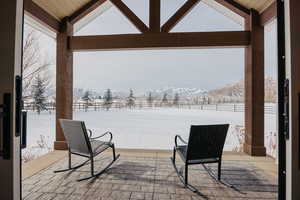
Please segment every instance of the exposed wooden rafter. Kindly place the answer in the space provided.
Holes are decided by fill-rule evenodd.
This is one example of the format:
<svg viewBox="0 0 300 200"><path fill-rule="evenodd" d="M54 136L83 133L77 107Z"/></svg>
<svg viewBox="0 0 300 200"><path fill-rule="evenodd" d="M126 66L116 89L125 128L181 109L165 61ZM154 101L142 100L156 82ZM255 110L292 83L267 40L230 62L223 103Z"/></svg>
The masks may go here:
<svg viewBox="0 0 300 200"><path fill-rule="evenodd" d="M69 17L70 21L70 23L74 24L75 23L96 9L108 0L93 0L88 3L75 12Z"/></svg>
<svg viewBox="0 0 300 200"><path fill-rule="evenodd" d="M87 36L76 36L70 37L69 42L70 42L69 46L71 50L75 51L96 50L120 50L129 49L174 48L191 48L228 47L244 47L250 44L250 32L246 31L229 31L225 32L208 32L186 33L158 33L136 34L109 35Z"/></svg>
<svg viewBox="0 0 300 200"><path fill-rule="evenodd" d="M265 25L277 17L277 3L276 1L272 4L260 14L260 23L261 25Z"/></svg>
<svg viewBox="0 0 300 200"><path fill-rule="evenodd" d="M169 19L162 27L161 30L163 32L168 32L179 23L184 16L185 16L193 9L196 4L200 2L200 0L187 0L187 1L182 7L178 9L176 13L171 17Z"/></svg>
<svg viewBox="0 0 300 200"><path fill-rule="evenodd" d="M239 15L245 18L249 17L250 15L250 10L247 8L238 3L233 0L214 0L217 2L227 8Z"/></svg>
<svg viewBox="0 0 300 200"><path fill-rule="evenodd" d="M160 0L149 0L150 4L149 9L150 7L149 16L149 24L150 32L160 32L160 18L161 14L160 5Z"/></svg>
<svg viewBox="0 0 300 200"><path fill-rule="evenodd" d="M133 11L128 8L127 5L120 0L110 0L120 11L121 12L127 17L130 21L140 32L145 33L149 31L148 27L135 15Z"/></svg>
<svg viewBox="0 0 300 200"><path fill-rule="evenodd" d="M44 25L56 33L59 32L60 26L60 22L51 15L38 5L31 0L24 0L24 10L26 13L28 15Z"/></svg>

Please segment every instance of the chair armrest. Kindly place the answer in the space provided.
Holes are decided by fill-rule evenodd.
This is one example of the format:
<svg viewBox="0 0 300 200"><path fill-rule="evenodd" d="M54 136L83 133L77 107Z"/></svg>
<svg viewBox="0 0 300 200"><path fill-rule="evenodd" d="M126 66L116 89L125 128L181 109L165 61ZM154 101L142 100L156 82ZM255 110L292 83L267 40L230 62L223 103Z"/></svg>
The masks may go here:
<svg viewBox="0 0 300 200"><path fill-rule="evenodd" d="M89 134L89 138L92 138L93 134L92 130L88 129L87 130L90 135Z"/></svg>
<svg viewBox="0 0 300 200"><path fill-rule="evenodd" d="M109 132L106 132L103 134L99 136L95 137L91 138L93 137L90 137L90 140L95 140L100 138L106 135L110 135L110 138L108 142L110 143L112 141L113 137L112 133L108 131Z"/></svg>
<svg viewBox="0 0 300 200"><path fill-rule="evenodd" d="M178 147L177 139L178 139L183 143L187 145L188 143L184 140L183 139L180 135L176 135L175 138L175 147Z"/></svg>

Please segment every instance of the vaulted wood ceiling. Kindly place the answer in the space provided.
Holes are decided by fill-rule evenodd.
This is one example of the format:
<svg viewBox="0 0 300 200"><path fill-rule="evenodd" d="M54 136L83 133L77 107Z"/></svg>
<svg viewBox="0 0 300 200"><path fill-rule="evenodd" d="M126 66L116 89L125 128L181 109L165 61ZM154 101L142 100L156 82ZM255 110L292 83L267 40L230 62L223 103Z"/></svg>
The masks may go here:
<svg viewBox="0 0 300 200"><path fill-rule="evenodd" d="M261 12L264 10L274 2L276 1L274 0L233 0L244 6L248 8L248 9L253 8L258 11Z"/></svg>
<svg viewBox="0 0 300 200"><path fill-rule="evenodd" d="M91 0L32 0L36 3L55 18L60 20L67 16L71 16L71 15L82 7L90 1L93 1Z"/></svg>
<svg viewBox="0 0 300 200"><path fill-rule="evenodd" d="M54 17L59 20L60 20L67 16L70 16L75 12L81 8L88 3L96 0L32 0ZM234 1L249 9L252 8L256 9L257 11L261 12L274 2L276 0L232 0Z"/></svg>

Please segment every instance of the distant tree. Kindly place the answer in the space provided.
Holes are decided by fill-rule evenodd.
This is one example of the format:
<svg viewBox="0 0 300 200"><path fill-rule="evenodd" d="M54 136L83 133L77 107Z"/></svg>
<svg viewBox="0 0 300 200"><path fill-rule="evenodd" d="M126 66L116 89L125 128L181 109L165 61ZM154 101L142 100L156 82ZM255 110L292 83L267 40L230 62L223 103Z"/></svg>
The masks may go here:
<svg viewBox="0 0 300 200"><path fill-rule="evenodd" d="M47 102L46 92L49 85L48 79L45 77L41 76L41 74L38 74L35 78L32 85L32 96L33 102L38 114L40 114L42 110L47 110L47 109L46 100Z"/></svg>
<svg viewBox="0 0 300 200"><path fill-rule="evenodd" d="M168 94L166 93L165 92L162 99L162 103L161 101L162 105L168 105L168 96L167 98Z"/></svg>
<svg viewBox="0 0 300 200"><path fill-rule="evenodd" d="M173 100L173 105L178 106L179 104L179 95L180 94L176 93Z"/></svg>
<svg viewBox="0 0 300 200"><path fill-rule="evenodd" d="M154 100L152 96L152 93L150 92L147 98L147 102L149 107L152 107L153 103L153 99Z"/></svg>
<svg viewBox="0 0 300 200"><path fill-rule="evenodd" d="M103 104L107 111L110 109L113 103L113 99L111 90L109 89L108 88L103 97L104 102L103 100Z"/></svg>
<svg viewBox="0 0 300 200"><path fill-rule="evenodd" d="M203 96L203 104L209 104L209 97L207 96Z"/></svg>
<svg viewBox="0 0 300 200"><path fill-rule="evenodd" d="M133 92L133 91L131 88L129 96L127 98L127 105L130 109L135 106L135 98Z"/></svg>
<svg viewBox="0 0 300 200"><path fill-rule="evenodd" d="M212 102L211 103L211 98L209 97L207 97L207 104L211 104Z"/></svg>
<svg viewBox="0 0 300 200"><path fill-rule="evenodd" d="M91 97L91 93L87 90L87 92L86 90L82 98L82 99L84 102L85 107L85 111L87 112L91 99L92 101Z"/></svg>

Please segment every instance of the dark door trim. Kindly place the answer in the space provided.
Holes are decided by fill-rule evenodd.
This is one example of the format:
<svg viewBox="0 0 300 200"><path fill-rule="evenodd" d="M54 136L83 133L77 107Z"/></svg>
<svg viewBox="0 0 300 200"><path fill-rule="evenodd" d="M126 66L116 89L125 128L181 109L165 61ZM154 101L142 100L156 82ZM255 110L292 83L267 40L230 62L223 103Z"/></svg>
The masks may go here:
<svg viewBox="0 0 300 200"><path fill-rule="evenodd" d="M285 96L285 88L284 88L286 80L285 56L285 27L284 6L284 2L281 0L277 0L278 25L277 29L278 43L278 141L278 152L279 150L278 157L279 162L278 177L278 200L286 200L286 151L285 120L284 112L285 102L284 103Z"/></svg>

